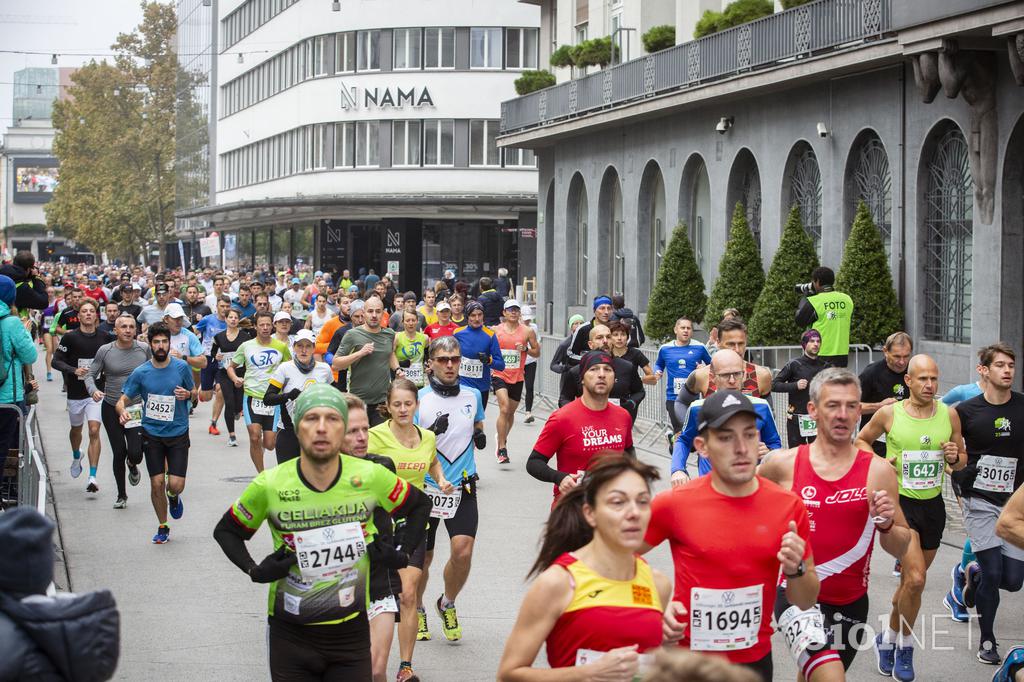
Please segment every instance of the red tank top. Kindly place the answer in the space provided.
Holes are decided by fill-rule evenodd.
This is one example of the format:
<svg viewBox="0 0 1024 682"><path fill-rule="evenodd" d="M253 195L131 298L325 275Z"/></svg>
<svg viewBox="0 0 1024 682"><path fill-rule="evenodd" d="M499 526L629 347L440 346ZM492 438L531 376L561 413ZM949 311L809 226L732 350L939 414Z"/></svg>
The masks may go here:
<svg viewBox="0 0 1024 682"><path fill-rule="evenodd" d="M759 384L756 370L757 366L753 363L745 362L744 379L740 389L743 394L754 397L762 397L759 390ZM713 394L717 389L713 376L709 374L708 386L704 393L703 397L706 398Z"/></svg>
<svg viewBox="0 0 1024 682"><path fill-rule="evenodd" d="M662 606L651 568L643 558L636 557L634 578L628 581L611 580L598 574L570 553L565 553L552 564L560 566L570 574L574 591L573 599L557 621L546 640L546 649L549 666L554 668L575 666L581 651L592 652L606 652L619 647L638 645L641 653L658 647L662 641Z"/></svg>
<svg viewBox="0 0 1024 682"><path fill-rule="evenodd" d="M835 605L845 605L857 600L867 592L874 539L875 527L870 515L867 493L867 477L874 454L858 450L853 465L843 477L835 481L827 481L819 476L810 461L810 445L800 445L794 463L793 490L803 501L808 513L815 566L820 582L819 602Z"/></svg>

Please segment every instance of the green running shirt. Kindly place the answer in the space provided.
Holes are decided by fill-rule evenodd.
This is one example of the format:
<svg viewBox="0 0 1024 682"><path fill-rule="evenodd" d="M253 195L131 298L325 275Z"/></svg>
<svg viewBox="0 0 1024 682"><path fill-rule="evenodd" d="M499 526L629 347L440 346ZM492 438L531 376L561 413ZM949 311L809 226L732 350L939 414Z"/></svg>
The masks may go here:
<svg viewBox="0 0 1024 682"><path fill-rule="evenodd" d="M891 430L886 437L886 458L894 463L899 485L899 495L920 500L931 499L941 494L945 463L941 445L951 439L952 429L949 413L950 408L936 400L934 415L927 419L913 418L906 411L907 400L893 403L893 418Z"/></svg>

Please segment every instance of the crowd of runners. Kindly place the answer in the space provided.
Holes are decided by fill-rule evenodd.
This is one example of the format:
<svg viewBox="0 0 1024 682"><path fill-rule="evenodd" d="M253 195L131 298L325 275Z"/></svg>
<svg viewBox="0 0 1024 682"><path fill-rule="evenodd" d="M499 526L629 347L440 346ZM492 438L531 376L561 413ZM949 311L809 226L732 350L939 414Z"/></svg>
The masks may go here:
<svg viewBox="0 0 1024 682"><path fill-rule="evenodd" d="M145 461L158 545L171 540L171 522L185 515L191 429L204 428L228 447L247 445L255 477L212 530L226 557L254 582L268 584L269 662L273 680L385 680L397 661L396 682L419 680L413 665L416 644L439 634L452 643L464 637L455 603L469 576L479 522L477 457L520 468L552 488L552 506L524 599L497 670L500 680L773 680L773 656L792 656L804 680L842 680L859 651L872 651L878 672L905 682L914 679L915 629L927 578L951 582L942 603L956 622L978 621L978 661L998 667L995 679L1024 681L1024 648L998 641L994 627L1002 592L1018 592L1024 582L1024 396L1014 391L1016 349L998 342L977 350L977 381L940 394L940 366L901 331L888 336L881 359L854 373L817 320L798 340L804 353L774 371L747 360L747 326L734 310L723 311L706 344L694 339L696 320L679 318L672 338L648 358L642 324L619 296L597 296L590 321L576 315L547 368L561 377L557 408L547 415L530 452L511 451L509 437L524 403L524 421L533 422L533 387L542 346L532 310L519 302L506 273L465 283L449 276L420 291L404 291L373 273L179 271L52 265L39 268L49 302L26 321L45 353L46 381L60 382L67 401L70 476L88 472L84 494L100 496L101 429L105 430L116 487L113 508L125 509ZM640 404L663 377L671 463L661 470L638 461L632 438ZM876 541L897 565L900 577L886 628L868 635L870 563ZM943 486L952 487L968 539L958 563L931 568L948 522ZM441 590L427 593L429 571L442 521L451 544ZM675 575L654 571L641 555L666 542ZM266 521L276 551L252 558L246 543ZM786 393L787 413L777 422L770 393ZM786 648L772 652L772 633L782 632ZM656 495L652 484L661 477L672 485ZM549 668L536 662L543 645Z"/></svg>

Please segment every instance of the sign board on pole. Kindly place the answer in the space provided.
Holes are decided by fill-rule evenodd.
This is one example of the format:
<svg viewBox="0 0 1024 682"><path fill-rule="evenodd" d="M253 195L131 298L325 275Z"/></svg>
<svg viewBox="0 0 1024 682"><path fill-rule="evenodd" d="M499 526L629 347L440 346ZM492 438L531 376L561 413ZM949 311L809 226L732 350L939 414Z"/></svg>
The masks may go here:
<svg viewBox="0 0 1024 682"><path fill-rule="evenodd" d="M199 239L200 252L201 258L217 258L220 254L220 241L218 236L214 235Z"/></svg>
<svg viewBox="0 0 1024 682"><path fill-rule="evenodd" d="M387 270L388 274L398 275L399 271L399 261L387 261Z"/></svg>

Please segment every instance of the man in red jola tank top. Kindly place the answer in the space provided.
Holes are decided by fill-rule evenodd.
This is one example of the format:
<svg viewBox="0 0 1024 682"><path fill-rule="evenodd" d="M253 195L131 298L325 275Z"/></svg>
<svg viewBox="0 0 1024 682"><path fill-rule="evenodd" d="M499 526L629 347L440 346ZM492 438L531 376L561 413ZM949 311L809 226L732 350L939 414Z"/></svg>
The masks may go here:
<svg viewBox="0 0 1024 682"><path fill-rule="evenodd" d="M810 444L771 453L762 462L757 473L800 495L807 510L820 583L817 607L806 610L786 599L786 580L782 580L775 606L776 619L806 680L842 679L844 669L848 669L859 648L869 645L863 641L869 609L868 584L871 557L876 529L883 549L897 558L903 554L912 536L897 501L897 478L892 465L868 451L859 450L851 443L861 418L859 378L845 368L827 368L814 377L810 385L809 413L818 425L816 439Z"/></svg>
<svg viewBox="0 0 1024 682"><path fill-rule="evenodd" d="M755 410L749 399L737 391L718 390L702 404L694 447L712 462L712 474L658 494L652 502L651 517L645 537L644 552L668 539L673 559L675 575L674 598L665 613L665 625L683 646L698 652L723 656L756 672L764 681L772 680L771 621L780 570L788 579L786 598L805 609L813 608L818 594L819 584L811 551L807 511L797 495L756 474L759 437Z"/></svg>

